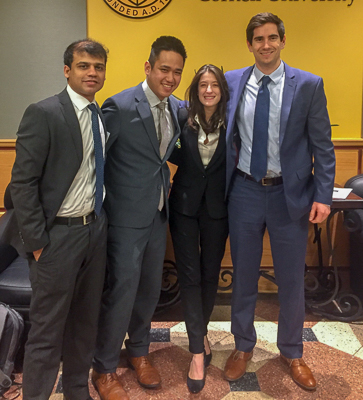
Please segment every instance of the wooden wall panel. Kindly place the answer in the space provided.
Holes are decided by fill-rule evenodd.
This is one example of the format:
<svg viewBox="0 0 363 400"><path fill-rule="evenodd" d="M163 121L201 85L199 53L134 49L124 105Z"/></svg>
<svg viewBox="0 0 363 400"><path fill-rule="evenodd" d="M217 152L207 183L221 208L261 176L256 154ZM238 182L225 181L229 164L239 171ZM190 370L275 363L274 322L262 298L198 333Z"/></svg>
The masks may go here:
<svg viewBox="0 0 363 400"><path fill-rule="evenodd" d="M4 197L4 193L7 186L10 181L11 177L11 171L15 158L15 153L14 144L12 144L12 147L8 147L2 146L0 140L0 211L4 206L3 201Z"/></svg>
<svg viewBox="0 0 363 400"><path fill-rule="evenodd" d="M337 161L336 182L343 186L349 178L362 172L363 158L363 140L353 139L355 140L334 140ZM3 195L7 185L10 180L11 170L15 157L15 140L0 140L0 213L3 206ZM349 267L349 237L347 232L343 226L343 220L340 214L337 221L337 231L335 239L335 252L337 265L345 267ZM316 244L313 244L314 234L314 229L312 224L309 228L309 236L306 260L307 265L313 267L318 266L318 254ZM269 237L267 231L264 238L263 249L264 249L261 266L265 268L273 273L273 264L269 242ZM328 265L329 261L329 256L327 247L326 228L325 224L321 224L322 234L323 257L324 265ZM262 277L259 283L259 291L266 292L276 291L276 286ZM232 269L232 262L230 252L229 241L227 241L226 251L222 264L222 268L228 269ZM174 260L172 242L169 233L168 236L166 259ZM170 163L172 174L176 172L176 167Z"/></svg>
<svg viewBox="0 0 363 400"><path fill-rule="evenodd" d="M360 162L360 157L361 149L336 149L335 151L337 164L335 182L344 187L345 182L350 178L358 173Z"/></svg>

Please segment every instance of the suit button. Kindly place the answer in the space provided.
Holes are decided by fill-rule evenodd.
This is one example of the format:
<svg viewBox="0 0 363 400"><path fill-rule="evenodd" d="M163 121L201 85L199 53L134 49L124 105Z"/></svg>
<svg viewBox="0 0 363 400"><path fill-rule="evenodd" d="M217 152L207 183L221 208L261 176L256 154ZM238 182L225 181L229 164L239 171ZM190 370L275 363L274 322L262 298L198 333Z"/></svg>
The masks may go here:
<svg viewBox="0 0 363 400"><path fill-rule="evenodd" d="M159 191L161 189L161 185L158 185L157 188Z"/></svg>
<svg viewBox="0 0 363 400"><path fill-rule="evenodd" d="M206 178L206 176L204 175L201 177Z"/></svg>

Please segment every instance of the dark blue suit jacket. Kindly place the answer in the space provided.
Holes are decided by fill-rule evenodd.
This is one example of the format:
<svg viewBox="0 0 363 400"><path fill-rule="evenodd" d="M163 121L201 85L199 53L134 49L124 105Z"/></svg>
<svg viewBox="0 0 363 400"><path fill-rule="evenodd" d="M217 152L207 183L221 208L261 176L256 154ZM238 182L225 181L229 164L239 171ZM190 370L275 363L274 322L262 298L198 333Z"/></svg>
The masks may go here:
<svg viewBox="0 0 363 400"><path fill-rule="evenodd" d="M135 228L143 228L149 226L152 222L158 207L162 186L164 189L164 193L168 194L170 183L170 173L167 161L180 134L180 129L177 119L177 114L179 106L179 102L173 95L168 98L169 110L175 126L174 135L163 158L161 158L154 120L147 100L141 84L125 90L111 97L104 102L102 109L110 136L107 142L107 157L105 173L106 196L104 206L111 225ZM168 203L166 202L166 210L168 213Z"/></svg>
<svg viewBox="0 0 363 400"><path fill-rule="evenodd" d="M314 201L326 204L331 204L335 172L335 162L334 147L331 140L331 130L322 78L307 72L298 69L292 68L285 64L285 81L282 102L280 124L280 159L286 200L289 213L292 219L298 219L309 211ZM230 92L230 99L227 112L227 131L226 135L227 155L227 179L226 194L228 192L233 174L238 162L238 155L240 147L240 138L236 122L236 115L240 99L253 67L239 69L225 73Z"/></svg>

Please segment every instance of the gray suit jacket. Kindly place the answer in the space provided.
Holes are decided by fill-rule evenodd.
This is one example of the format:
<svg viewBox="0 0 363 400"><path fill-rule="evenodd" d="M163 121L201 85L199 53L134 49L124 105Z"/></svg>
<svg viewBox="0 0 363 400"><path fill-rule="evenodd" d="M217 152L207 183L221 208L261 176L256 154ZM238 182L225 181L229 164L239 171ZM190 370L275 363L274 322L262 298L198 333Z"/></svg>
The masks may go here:
<svg viewBox="0 0 363 400"><path fill-rule="evenodd" d="M174 123L175 133L163 158L160 157L159 146L153 118L149 104L142 88L142 83L137 86L126 90L113 96L104 102L102 109L106 122L107 129L110 135L107 145L107 158L105 172L105 179L106 191L105 208L111 225L136 228L142 228L151 224L158 207L162 186L166 194L168 194L170 182L170 171L166 162L174 147L181 130L177 122L177 111L180 103L172 96L168 99L170 112ZM168 213L168 205L166 201L166 208Z"/></svg>
<svg viewBox="0 0 363 400"><path fill-rule="evenodd" d="M75 112L74 107L65 88L61 93L31 105L26 109L18 130L16 146L16 157L12 172L12 177L10 185L11 196L15 211L8 235L9 241L20 252L32 252L44 247L49 241L48 232L81 164L83 157L83 150L81 133L78 119ZM23 249L19 248L19 235L23 245Z"/></svg>

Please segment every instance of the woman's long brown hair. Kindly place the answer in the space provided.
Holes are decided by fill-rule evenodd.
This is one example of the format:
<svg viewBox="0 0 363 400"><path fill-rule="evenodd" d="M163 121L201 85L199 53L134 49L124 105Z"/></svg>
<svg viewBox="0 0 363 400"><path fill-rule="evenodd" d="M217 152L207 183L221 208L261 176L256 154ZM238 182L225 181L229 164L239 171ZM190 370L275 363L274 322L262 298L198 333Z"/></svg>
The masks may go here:
<svg viewBox="0 0 363 400"><path fill-rule="evenodd" d="M221 69L211 64L204 65L198 70L186 92L185 96L189 103L189 116L188 123L195 131L199 131L199 125L200 124L204 132L208 135L208 134L216 131L221 121L224 123L225 119L227 102L229 99L229 94L228 85ZM205 111L203 106L198 97L198 87L201 76L208 72L214 74L219 86L221 94L221 98L215 111L209 121L206 121ZM196 122L195 117L198 114L199 123Z"/></svg>

